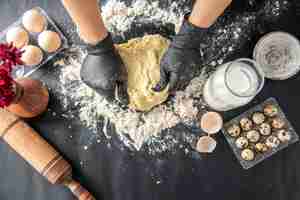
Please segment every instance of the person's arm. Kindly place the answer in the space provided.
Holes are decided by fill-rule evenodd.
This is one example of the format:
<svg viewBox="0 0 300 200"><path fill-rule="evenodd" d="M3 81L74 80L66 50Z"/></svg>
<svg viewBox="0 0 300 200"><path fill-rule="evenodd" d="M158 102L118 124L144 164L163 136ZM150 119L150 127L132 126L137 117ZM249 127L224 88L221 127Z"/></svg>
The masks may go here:
<svg viewBox="0 0 300 200"><path fill-rule="evenodd" d="M118 84L125 81L122 78L125 70L121 58L115 49L112 38L105 27L102 18L99 5L97 0L61 0L64 6L79 30L81 39L86 43L87 55L83 61L80 73L81 80L87 85L109 100L113 100L115 96L115 89L123 89L122 85L121 83L119 88Z"/></svg>
<svg viewBox="0 0 300 200"><path fill-rule="evenodd" d="M196 0L195 4L194 5L193 10L189 18L189 21L196 26L203 28L207 28L213 24L216 20L224 11L230 4L233 0Z"/></svg>
<svg viewBox="0 0 300 200"><path fill-rule="evenodd" d="M199 51L200 45L208 29L224 11L231 2L231 0L197 0L194 5L192 13L190 15L186 15L180 30L172 42L168 50L165 54L161 62L160 69L160 80L158 84L154 87L154 91L161 91L169 85L169 91L173 92L174 91L179 89L183 89L187 86L190 81L194 76L195 72L199 70L201 57Z"/></svg>
<svg viewBox="0 0 300 200"><path fill-rule="evenodd" d="M108 33L105 27L101 16L100 9L98 5L97 0L62 0L62 2L72 19L74 23L75 23L79 30L81 39L87 43L90 44L96 44L100 41L107 37Z"/></svg>

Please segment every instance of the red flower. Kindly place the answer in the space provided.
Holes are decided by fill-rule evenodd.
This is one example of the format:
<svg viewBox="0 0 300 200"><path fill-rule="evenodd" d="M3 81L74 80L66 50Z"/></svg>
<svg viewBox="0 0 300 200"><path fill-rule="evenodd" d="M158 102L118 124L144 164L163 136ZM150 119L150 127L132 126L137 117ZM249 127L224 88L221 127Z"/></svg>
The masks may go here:
<svg viewBox="0 0 300 200"><path fill-rule="evenodd" d="M12 68L17 65L22 65L21 56L23 52L19 49L15 47L11 44L0 44L0 107L5 107L10 105L13 101L15 97L14 84L15 83L11 75Z"/></svg>
<svg viewBox="0 0 300 200"><path fill-rule="evenodd" d="M10 44L5 44L0 44L0 59L2 62L2 67L8 68L7 69L10 73L13 67L17 65L22 65L23 63L21 60L21 58L23 51L15 47L14 47L12 43Z"/></svg>
<svg viewBox="0 0 300 200"><path fill-rule="evenodd" d="M12 79L9 71L6 71L8 70L4 68L0 68L0 107L5 107L11 104L15 97L14 86L14 80Z"/></svg>

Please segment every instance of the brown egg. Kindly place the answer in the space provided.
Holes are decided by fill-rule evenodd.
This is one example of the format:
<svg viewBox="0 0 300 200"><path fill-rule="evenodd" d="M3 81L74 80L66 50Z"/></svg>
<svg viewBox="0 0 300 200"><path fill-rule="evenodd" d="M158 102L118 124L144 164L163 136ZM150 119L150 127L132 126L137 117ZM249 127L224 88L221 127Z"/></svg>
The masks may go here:
<svg viewBox="0 0 300 200"><path fill-rule="evenodd" d="M244 160L249 161L253 160L255 156L254 152L252 150L248 149L244 149L241 153L241 156Z"/></svg>
<svg viewBox="0 0 300 200"><path fill-rule="evenodd" d="M281 129L283 130L278 130L276 133L276 134L278 138L281 142L287 142L291 140L291 135L289 131L285 130Z"/></svg>
<svg viewBox="0 0 300 200"><path fill-rule="evenodd" d="M21 49L25 51L24 52L22 55L21 59L24 63L25 65L29 66L38 65L43 59L43 53L41 49L40 48L33 45L28 45Z"/></svg>
<svg viewBox="0 0 300 200"><path fill-rule="evenodd" d="M200 138L197 143L196 150L201 153L211 153L215 150L217 143L212 137L207 136L204 136L200 137Z"/></svg>
<svg viewBox="0 0 300 200"><path fill-rule="evenodd" d="M14 27L10 29L9 29L6 34L6 39L7 43L12 43L15 47L20 48L28 44L29 40L29 35L23 28L19 27Z"/></svg>
<svg viewBox="0 0 300 200"><path fill-rule="evenodd" d="M278 117L277 117L273 119L272 122L272 127L276 129L280 129L284 127L285 125L285 121L282 119Z"/></svg>
<svg viewBox="0 0 300 200"><path fill-rule="evenodd" d="M257 112L252 115L252 119L255 124L262 124L265 120L265 115L263 113Z"/></svg>
<svg viewBox="0 0 300 200"><path fill-rule="evenodd" d="M266 144L262 143L259 143L255 144L255 150L258 152L263 153L267 151L268 151L268 146Z"/></svg>
<svg viewBox="0 0 300 200"><path fill-rule="evenodd" d="M259 130L261 134L261 135L266 136L270 135L272 130L271 131L271 126L267 123L263 123L259 126Z"/></svg>
<svg viewBox="0 0 300 200"><path fill-rule="evenodd" d="M248 131L246 134L246 137L249 141L254 143L259 141L260 137L260 136L259 132L255 130L250 130L252 131Z"/></svg>
<svg viewBox="0 0 300 200"><path fill-rule="evenodd" d="M266 140L266 145L271 148L276 148L280 145L280 141L277 137L273 136L269 136Z"/></svg>
<svg viewBox="0 0 300 200"><path fill-rule="evenodd" d="M223 125L223 120L220 114L215 112L206 112L201 118L200 125L203 131L204 131L209 134L215 134L219 132L222 129Z"/></svg>
<svg viewBox="0 0 300 200"><path fill-rule="evenodd" d="M26 12L25 12L22 18L22 22L24 27L29 31L34 33L38 33L41 32L45 29L47 21L44 15L40 13L40 11L36 9L32 9Z"/></svg>
<svg viewBox="0 0 300 200"><path fill-rule="evenodd" d="M278 114L278 110L276 106L274 105L268 104L270 105L265 106L264 110L264 114L269 117L273 117L277 115Z"/></svg>
<svg viewBox="0 0 300 200"><path fill-rule="evenodd" d="M238 137L240 135L241 131L241 128L237 125L235 124L231 126L227 129L228 134L232 137Z"/></svg>
<svg viewBox="0 0 300 200"><path fill-rule="evenodd" d="M252 129L253 125L252 121L248 118L243 118L240 120L240 124L241 128L245 131L248 131Z"/></svg>
<svg viewBox="0 0 300 200"><path fill-rule="evenodd" d="M48 31L43 31L38 37L38 43L41 48L45 51L51 53L57 51L61 45L61 39L58 33L57 33L53 31L50 31L46 30Z"/></svg>
<svg viewBox="0 0 300 200"><path fill-rule="evenodd" d="M240 149L246 148L249 144L248 139L245 137L239 137L235 142L236 146Z"/></svg>

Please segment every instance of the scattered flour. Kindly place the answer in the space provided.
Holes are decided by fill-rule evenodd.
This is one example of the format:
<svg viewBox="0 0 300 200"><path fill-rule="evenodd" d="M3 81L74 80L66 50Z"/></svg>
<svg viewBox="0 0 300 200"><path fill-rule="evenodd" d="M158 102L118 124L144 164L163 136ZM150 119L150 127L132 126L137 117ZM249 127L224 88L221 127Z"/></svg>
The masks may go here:
<svg viewBox="0 0 300 200"><path fill-rule="evenodd" d="M178 3L174 1L167 9L163 9L159 7L159 1L153 1L139 0L133 1L132 5L128 7L123 1L117 0L111 0L104 5L102 9L102 13L104 22L109 30L111 32L115 34L125 36L121 34L123 34L131 29L132 25L138 21L149 22L162 22L164 26L165 24L170 23L175 25L175 30L178 30L182 21L183 17L183 12L178 12Z"/></svg>
<svg viewBox="0 0 300 200"><path fill-rule="evenodd" d="M195 120L199 109L194 104L194 100L190 97L192 94L180 92L175 99L175 103L171 105L161 105L155 108L151 111L147 113L143 113L121 108L117 103L108 103L104 98L84 84L80 79L80 61L72 59L69 59L70 64L65 64L62 60L57 63L62 66L61 70L60 79L62 86L61 90L65 98L63 98L64 106L66 110L71 102L75 102L79 110L79 118L81 122L95 132L102 132L109 140L109 134L106 130L106 123L109 119L114 124L117 132L125 142L124 136L129 136L129 142L127 139L127 146L132 146L138 151L148 139L153 136L158 136L161 131L175 126L179 123L188 120ZM99 131L99 120L101 117L105 117L103 129L102 127ZM190 88L194 86L191 84Z"/></svg>
<svg viewBox="0 0 300 200"><path fill-rule="evenodd" d="M256 25L257 21L257 13L251 12L245 12L238 14L234 14L229 13L217 21L217 22L211 29L207 37L201 45L199 54L202 58L203 62L199 68L199 72L184 91L180 92L167 103L159 106L147 113L140 113L125 109L116 103L108 103L105 99L88 87L81 81L79 76L81 63L85 54L76 49L75 54L71 49L70 55L56 63L60 65L60 75L62 103L70 118L78 117L81 123L90 129L95 133L104 135L107 139L111 139L110 131L108 131L110 122L114 125L118 136L125 146L134 150L140 150L144 144L147 148L147 152L152 155L169 151L177 147L187 153L190 151L179 142L184 142L193 145L197 136L182 132L179 138L172 132L163 136L161 134L180 124L187 126L192 126L196 118L197 113L207 109L201 98L202 94L202 88L209 74L214 71L215 67L223 63L233 52L237 52L245 43L249 41L257 31ZM186 1L174 2L162 9L158 1L136 0L129 6L119 0L109 0L102 8L102 12L105 24L114 37L120 36L124 39L128 39L128 35L124 34L133 31L133 25L144 23L145 26L151 23L156 23L160 26L164 26L169 24L173 24L176 32L180 26L183 15L188 9L184 5ZM277 0L264 6L260 13L266 13L265 17L273 19L282 14L283 6L287 6L287 1ZM96 136L97 144L102 141ZM72 109L76 106L76 111Z"/></svg>

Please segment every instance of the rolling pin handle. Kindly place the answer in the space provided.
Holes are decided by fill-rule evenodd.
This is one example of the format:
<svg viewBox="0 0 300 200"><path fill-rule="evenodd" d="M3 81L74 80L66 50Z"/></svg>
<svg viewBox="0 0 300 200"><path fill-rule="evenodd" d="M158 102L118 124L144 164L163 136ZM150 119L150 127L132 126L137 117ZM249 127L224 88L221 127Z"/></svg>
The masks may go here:
<svg viewBox="0 0 300 200"><path fill-rule="evenodd" d="M78 200L95 200L95 198L83 187L76 181L72 179L67 181L63 184L65 185L69 188L75 197L77 197Z"/></svg>

